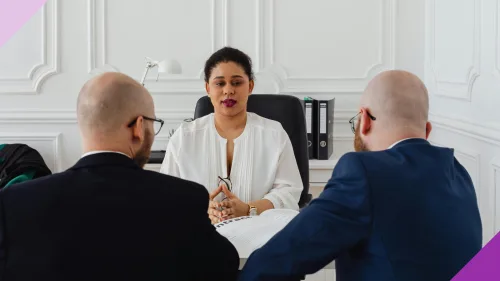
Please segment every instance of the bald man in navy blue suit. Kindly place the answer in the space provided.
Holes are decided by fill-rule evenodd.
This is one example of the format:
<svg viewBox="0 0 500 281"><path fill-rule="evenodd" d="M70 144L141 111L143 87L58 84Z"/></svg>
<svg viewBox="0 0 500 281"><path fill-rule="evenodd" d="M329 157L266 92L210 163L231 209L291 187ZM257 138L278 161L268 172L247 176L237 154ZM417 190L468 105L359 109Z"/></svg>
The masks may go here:
<svg viewBox="0 0 500 281"><path fill-rule="evenodd" d="M324 191L280 232L265 245L250 256L243 269L240 280L298 280L323 268L335 260L336 281L366 281L371 280L396 281L449 281L482 248L482 226L474 186L466 169L456 160L452 149L433 146L427 141L431 128L428 118L428 95L425 86L416 76L404 71L390 71L379 74L371 81L363 95L359 112L350 122L355 133L355 152L347 153L340 158Z"/></svg>

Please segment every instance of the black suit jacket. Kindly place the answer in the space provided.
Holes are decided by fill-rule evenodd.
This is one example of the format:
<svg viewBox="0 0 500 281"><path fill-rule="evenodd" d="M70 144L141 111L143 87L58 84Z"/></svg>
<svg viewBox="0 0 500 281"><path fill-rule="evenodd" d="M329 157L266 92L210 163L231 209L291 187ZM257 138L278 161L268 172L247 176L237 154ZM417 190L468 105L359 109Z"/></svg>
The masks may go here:
<svg viewBox="0 0 500 281"><path fill-rule="evenodd" d="M0 280L95 280L236 280L239 263L237 251L227 239L218 234L210 222L207 214L209 195L206 189L199 184L151 171L143 170L127 157L116 153L101 153L83 157L76 165L64 172L15 185L0 190Z"/></svg>

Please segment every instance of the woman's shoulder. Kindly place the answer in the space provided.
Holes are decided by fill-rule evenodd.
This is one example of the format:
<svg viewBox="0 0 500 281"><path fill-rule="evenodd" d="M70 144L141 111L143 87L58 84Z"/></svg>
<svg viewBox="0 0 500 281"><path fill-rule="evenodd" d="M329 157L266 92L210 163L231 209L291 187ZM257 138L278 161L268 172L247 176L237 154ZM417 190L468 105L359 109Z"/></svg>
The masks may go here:
<svg viewBox="0 0 500 281"><path fill-rule="evenodd" d="M171 136L169 141L171 141L173 145L179 146L187 141L192 140L198 139L191 137L196 134L205 130L210 124L211 118L211 114L205 116L192 120L186 120L182 122Z"/></svg>
<svg viewBox="0 0 500 281"><path fill-rule="evenodd" d="M284 132L286 133L281 123L277 121L267 118L261 116L257 114L252 112L247 113L251 120L253 125L260 128L265 131L282 133Z"/></svg>
<svg viewBox="0 0 500 281"><path fill-rule="evenodd" d="M177 130L182 133L187 133L194 132L207 128L210 124L213 113L212 113L205 116L194 119L187 120L183 121Z"/></svg>

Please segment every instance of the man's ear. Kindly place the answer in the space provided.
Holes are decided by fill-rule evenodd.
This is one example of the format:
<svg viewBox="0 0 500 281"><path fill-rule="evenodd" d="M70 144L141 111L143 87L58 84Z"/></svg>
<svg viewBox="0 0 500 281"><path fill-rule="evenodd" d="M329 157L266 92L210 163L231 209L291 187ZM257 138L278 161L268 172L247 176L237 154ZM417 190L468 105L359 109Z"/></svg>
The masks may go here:
<svg viewBox="0 0 500 281"><path fill-rule="evenodd" d="M366 108L361 108L360 121L359 119L360 125L360 133L364 135L366 135L370 132L372 123L372 119L370 117Z"/></svg>
<svg viewBox="0 0 500 281"><path fill-rule="evenodd" d="M133 139L137 139L138 140L142 143L144 140L145 136L144 132L145 128L144 119L141 115L137 119L137 120L133 126L132 127L132 133Z"/></svg>
<svg viewBox="0 0 500 281"><path fill-rule="evenodd" d="M426 138L427 140L432 130L432 124L429 122L427 122L426 125Z"/></svg>

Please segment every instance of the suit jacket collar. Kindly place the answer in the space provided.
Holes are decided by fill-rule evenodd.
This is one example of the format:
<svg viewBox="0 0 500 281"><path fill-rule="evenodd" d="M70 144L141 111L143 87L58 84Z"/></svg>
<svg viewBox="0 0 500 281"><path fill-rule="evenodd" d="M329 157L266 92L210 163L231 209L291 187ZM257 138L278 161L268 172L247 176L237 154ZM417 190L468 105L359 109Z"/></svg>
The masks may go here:
<svg viewBox="0 0 500 281"><path fill-rule="evenodd" d="M71 169L76 169L95 166L120 166L125 167L136 168L140 169L140 167L130 158L128 156L113 152L102 152L93 154L82 157Z"/></svg>
<svg viewBox="0 0 500 281"><path fill-rule="evenodd" d="M430 144L426 139L418 138L407 138L409 139L404 139L397 142L392 145L389 149L395 148L406 145L411 144Z"/></svg>

